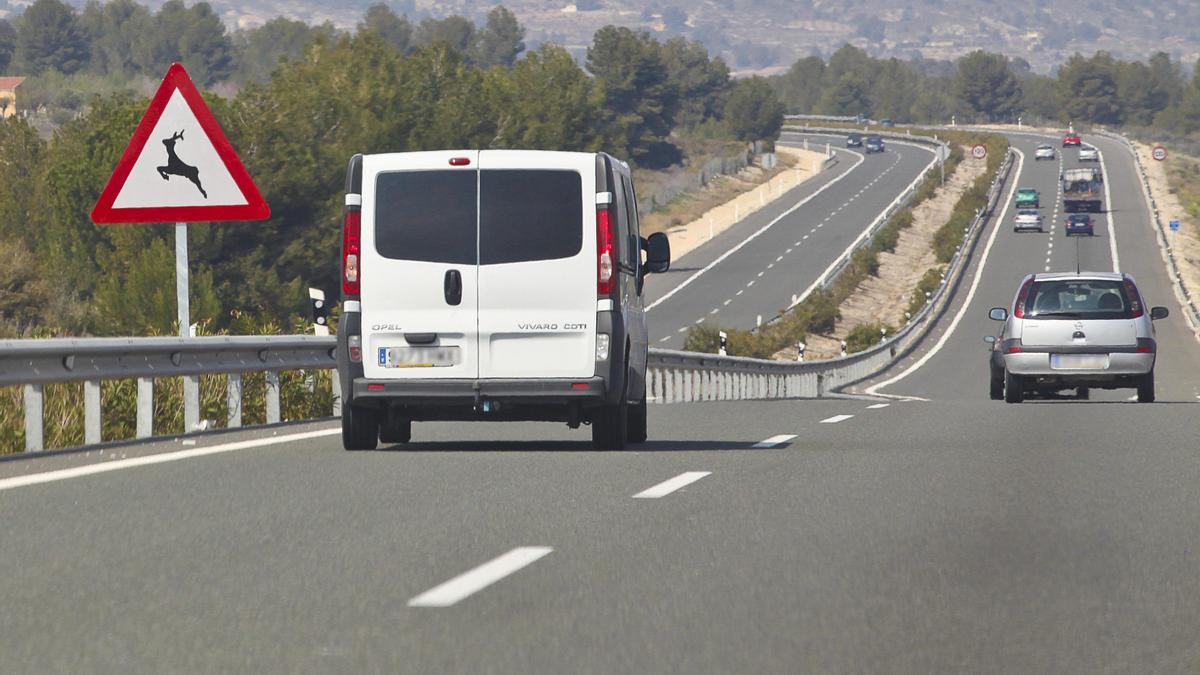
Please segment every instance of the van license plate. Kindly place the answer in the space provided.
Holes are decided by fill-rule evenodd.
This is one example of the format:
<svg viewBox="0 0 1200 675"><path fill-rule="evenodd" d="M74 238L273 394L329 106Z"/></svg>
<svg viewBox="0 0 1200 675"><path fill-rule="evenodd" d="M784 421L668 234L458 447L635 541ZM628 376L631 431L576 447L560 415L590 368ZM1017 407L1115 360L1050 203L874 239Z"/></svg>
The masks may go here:
<svg viewBox="0 0 1200 675"><path fill-rule="evenodd" d="M380 366L387 368L419 368L455 366L461 364L461 348L456 346L444 346L440 347L422 347L378 348L378 362Z"/></svg>
<svg viewBox="0 0 1200 675"><path fill-rule="evenodd" d="M1050 364L1052 369L1077 370L1102 370L1109 368L1109 356L1105 354L1052 354Z"/></svg>

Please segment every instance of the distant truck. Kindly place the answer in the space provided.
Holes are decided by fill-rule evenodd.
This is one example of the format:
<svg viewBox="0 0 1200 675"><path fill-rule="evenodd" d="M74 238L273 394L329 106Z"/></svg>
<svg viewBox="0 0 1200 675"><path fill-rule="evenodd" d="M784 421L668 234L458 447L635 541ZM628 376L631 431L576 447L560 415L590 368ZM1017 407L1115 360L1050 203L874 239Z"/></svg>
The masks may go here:
<svg viewBox="0 0 1200 675"><path fill-rule="evenodd" d="M1067 213L1076 213L1080 212L1099 213L1102 209L1103 176L1099 168L1074 168L1063 171L1061 178L1064 203L1064 208Z"/></svg>

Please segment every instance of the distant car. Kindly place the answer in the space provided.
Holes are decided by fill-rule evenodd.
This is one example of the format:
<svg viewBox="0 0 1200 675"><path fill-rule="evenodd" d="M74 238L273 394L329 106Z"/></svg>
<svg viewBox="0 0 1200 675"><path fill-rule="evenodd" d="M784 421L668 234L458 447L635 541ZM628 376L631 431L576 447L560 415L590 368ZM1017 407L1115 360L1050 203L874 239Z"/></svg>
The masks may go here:
<svg viewBox="0 0 1200 675"><path fill-rule="evenodd" d="M1040 194L1035 188L1019 188L1016 194L1015 204L1018 209L1029 208L1040 208Z"/></svg>
<svg viewBox="0 0 1200 675"><path fill-rule="evenodd" d="M1089 388L1136 388L1138 402L1153 402L1155 398L1154 372L1157 346L1153 321L1169 316L1167 307L1147 307L1132 277L1118 273L1055 273L1027 275L1023 280L1010 310L1000 307L990 309L988 318L1005 323L999 335L984 338L991 343L989 389L990 398L1020 404L1028 393L1052 394L1073 388L1078 398L1088 398Z"/></svg>
<svg viewBox="0 0 1200 675"><path fill-rule="evenodd" d="M1080 162L1089 161L1098 162L1100 158L1098 149L1094 147L1089 146L1087 147L1082 147L1079 151L1078 158Z"/></svg>
<svg viewBox="0 0 1200 675"><path fill-rule="evenodd" d="M884 118L879 121L882 126L893 127L895 122L889 118Z"/></svg>
<svg viewBox="0 0 1200 675"><path fill-rule="evenodd" d="M846 142L846 147L862 147L863 143L862 134L851 132L853 133L848 134Z"/></svg>
<svg viewBox="0 0 1200 675"><path fill-rule="evenodd" d="M1074 213L1068 215L1065 224L1065 234L1068 236L1085 234L1090 236L1094 236L1094 222L1090 215L1083 213Z"/></svg>
<svg viewBox="0 0 1200 675"><path fill-rule="evenodd" d="M1074 146L1078 147L1082 145L1081 136L1074 134L1066 134L1062 140L1062 147Z"/></svg>
<svg viewBox="0 0 1200 675"><path fill-rule="evenodd" d="M1018 211L1013 228L1015 233L1024 230L1031 230L1035 229L1040 232L1044 232L1043 217L1038 211L1030 209L1023 209Z"/></svg>
<svg viewBox="0 0 1200 675"><path fill-rule="evenodd" d="M1038 146L1035 151L1035 162L1044 159L1052 160L1056 159L1056 154L1055 150L1052 146L1043 144Z"/></svg>
<svg viewBox="0 0 1200 675"><path fill-rule="evenodd" d="M865 144L865 150L867 153L880 152L885 152L885 147L884 140L879 135L872 135L867 137Z"/></svg>

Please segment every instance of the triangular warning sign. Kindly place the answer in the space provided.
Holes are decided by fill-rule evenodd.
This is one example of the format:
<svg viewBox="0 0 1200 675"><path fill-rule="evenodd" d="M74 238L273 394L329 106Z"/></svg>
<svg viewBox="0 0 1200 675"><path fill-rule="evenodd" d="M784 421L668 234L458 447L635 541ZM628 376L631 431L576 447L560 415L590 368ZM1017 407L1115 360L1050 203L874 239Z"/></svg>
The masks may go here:
<svg viewBox="0 0 1200 675"><path fill-rule="evenodd" d="M267 219L270 209L181 64L175 63L170 68L91 213L92 220L97 223L182 222Z"/></svg>

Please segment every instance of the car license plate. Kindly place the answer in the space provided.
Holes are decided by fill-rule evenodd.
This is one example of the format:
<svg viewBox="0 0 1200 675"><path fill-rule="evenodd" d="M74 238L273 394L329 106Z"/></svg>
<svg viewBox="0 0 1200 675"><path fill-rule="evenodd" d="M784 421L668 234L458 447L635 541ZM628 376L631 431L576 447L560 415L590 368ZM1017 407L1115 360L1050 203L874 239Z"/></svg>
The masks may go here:
<svg viewBox="0 0 1200 675"><path fill-rule="evenodd" d="M1077 370L1100 370L1109 368L1109 356L1105 354L1052 354L1050 364L1052 369Z"/></svg>
<svg viewBox="0 0 1200 675"><path fill-rule="evenodd" d="M461 348L456 346L442 346L438 347L418 347L378 348L378 362L381 367L390 368L421 368L454 366L461 363Z"/></svg>

